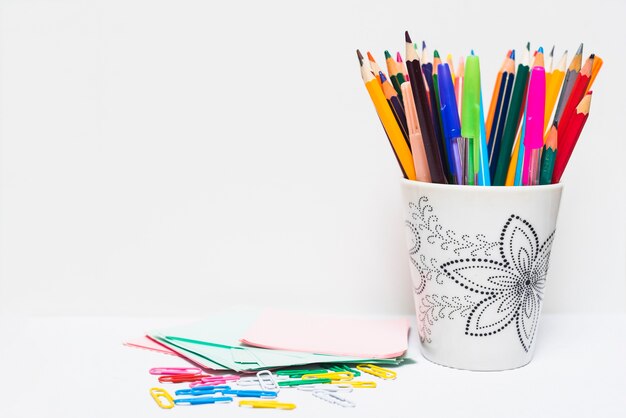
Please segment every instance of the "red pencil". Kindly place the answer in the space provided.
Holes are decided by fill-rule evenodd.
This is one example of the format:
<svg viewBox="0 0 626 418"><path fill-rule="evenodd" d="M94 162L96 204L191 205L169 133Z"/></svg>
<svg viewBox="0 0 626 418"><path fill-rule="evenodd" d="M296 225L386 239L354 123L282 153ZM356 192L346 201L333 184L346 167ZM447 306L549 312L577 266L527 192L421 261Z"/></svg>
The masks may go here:
<svg viewBox="0 0 626 418"><path fill-rule="evenodd" d="M583 98L575 109L575 113L571 118L566 131L561 135L561 131L559 126L559 142L552 179L552 183L559 183L561 178L566 167L588 117L592 94L590 90Z"/></svg>
<svg viewBox="0 0 626 418"><path fill-rule="evenodd" d="M589 84L595 55L591 54L580 71L575 82L570 95L560 118L557 122L557 125L559 133L566 132L571 119L574 115L575 109L584 97L587 91L587 87ZM560 151L562 142L559 145Z"/></svg>

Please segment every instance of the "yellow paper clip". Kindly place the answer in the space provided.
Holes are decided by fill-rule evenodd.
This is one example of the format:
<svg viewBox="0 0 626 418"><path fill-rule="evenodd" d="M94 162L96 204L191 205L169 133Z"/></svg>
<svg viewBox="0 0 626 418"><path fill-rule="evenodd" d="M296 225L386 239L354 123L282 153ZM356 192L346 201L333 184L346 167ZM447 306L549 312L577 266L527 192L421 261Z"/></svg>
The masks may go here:
<svg viewBox="0 0 626 418"><path fill-rule="evenodd" d="M354 388L376 388L377 385L376 382L370 381L358 381L354 380L352 381L332 381L331 384L342 385L350 385Z"/></svg>
<svg viewBox="0 0 626 418"><path fill-rule="evenodd" d="M311 379L330 379L333 381L349 381L353 379L354 375L353 372L343 371L341 372L332 372L316 374L307 374L302 376L302 380Z"/></svg>
<svg viewBox="0 0 626 418"><path fill-rule="evenodd" d="M296 405L292 403L284 403L276 401L268 401L258 400L260 401L252 400L243 400L239 402L239 407L264 408L289 410L296 409Z"/></svg>
<svg viewBox="0 0 626 418"><path fill-rule="evenodd" d="M169 409L173 408L175 404L171 395L164 389L156 387L150 388L150 393L153 399L154 399L158 406L164 409ZM165 399L167 402L162 401Z"/></svg>
<svg viewBox="0 0 626 418"><path fill-rule="evenodd" d="M356 365L357 370L361 371L368 374L384 379L395 379L397 376L396 372L371 364Z"/></svg>

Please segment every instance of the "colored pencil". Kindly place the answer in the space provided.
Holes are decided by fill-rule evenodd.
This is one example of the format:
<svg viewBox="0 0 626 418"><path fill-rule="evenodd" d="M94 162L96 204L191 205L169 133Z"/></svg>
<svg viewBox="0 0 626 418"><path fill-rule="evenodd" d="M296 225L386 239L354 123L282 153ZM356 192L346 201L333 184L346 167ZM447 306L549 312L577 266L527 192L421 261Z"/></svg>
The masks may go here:
<svg viewBox="0 0 626 418"><path fill-rule="evenodd" d="M527 96L528 92L528 81L527 86L522 103L523 103L523 116L521 125L521 129L518 134L514 147L513 155L510 162L505 185L510 186L512 185L517 186L522 186L522 178L523 164L525 152L525 147L524 142L526 123ZM536 50L530 59L530 43L527 43L527 49L524 51L523 62L527 62L531 69L532 67L531 62L533 62L537 52Z"/></svg>
<svg viewBox="0 0 626 418"><path fill-rule="evenodd" d="M487 132L491 132L491 128L495 112L496 105L501 89L503 75L505 68L507 62L512 51L510 49L506 55L506 56L496 77L496 82L495 82L490 103L490 106L487 114L486 127ZM491 138L488 138L488 142L489 142Z"/></svg>
<svg viewBox="0 0 626 418"><path fill-rule="evenodd" d="M546 74L546 101L544 119L544 134L547 140L548 128L550 122L550 118L553 112L565 75L565 69L567 58L567 49L563 54L557 68L553 70L550 74Z"/></svg>
<svg viewBox="0 0 626 418"><path fill-rule="evenodd" d="M432 123L432 117L430 113L422 69L415 49L412 43L408 32L405 32L406 46L406 63L410 78L410 82L414 99L418 120L422 135L429 168L431 176L433 182L446 184L447 180L445 175L437 141Z"/></svg>
<svg viewBox="0 0 626 418"><path fill-rule="evenodd" d="M564 80L554 117L554 123L558 125L561 116L579 72L581 68L582 58L583 44L581 43L569 67Z"/></svg>
<svg viewBox="0 0 626 418"><path fill-rule="evenodd" d="M544 63L544 55L541 48L535 58L529 81L524 139L525 152L523 162L522 183L525 185L535 185L539 183L540 160L540 153L543 146L544 119L545 113L546 81Z"/></svg>
<svg viewBox="0 0 626 418"><path fill-rule="evenodd" d="M585 93L590 82L591 74L594 58L594 54L592 54L587 60L577 76L572 88L570 95L561 115L561 119L557 121L557 125L561 132L565 133L571 118L574 114L576 108L585 95ZM561 150L568 147L566 143L562 142Z"/></svg>
<svg viewBox="0 0 626 418"><path fill-rule="evenodd" d="M553 174L555 159L557 151L557 144L558 132L556 127L552 126L548 133L542 154L540 180L539 184L544 185L551 184Z"/></svg>
<svg viewBox="0 0 626 418"><path fill-rule="evenodd" d="M410 143L416 175L416 180L424 182L432 182L431 178L422 136L419 125L414 101L412 92L410 82L404 82L401 87L403 92L404 106L408 127Z"/></svg>
<svg viewBox="0 0 626 418"><path fill-rule="evenodd" d="M368 60L371 68L374 75L380 83L381 81L380 77L380 73L382 72L380 68L371 54L368 50L367 54Z"/></svg>
<svg viewBox="0 0 626 418"><path fill-rule="evenodd" d="M503 81L500 87L501 92L498 97L494 116L494 120L492 124L488 145L490 173L492 181L494 177L500 149L501 139L504 131L506 118L509 106L515 78L515 52L513 49L510 55L506 62L503 74Z"/></svg>
<svg viewBox="0 0 626 418"><path fill-rule="evenodd" d="M588 85L586 93L587 93L593 84L598 73L603 64L603 60L597 55L596 54L593 63L593 65L591 77Z"/></svg>
<svg viewBox="0 0 626 418"><path fill-rule="evenodd" d="M468 184L472 185L477 183L477 173L479 169L480 151L479 152L480 142L480 129L479 125L480 115L480 70L478 57L474 55L466 57L465 68L465 77L463 89L463 100L461 122L461 133L464 138L471 138L473 147L470 151L473 157L471 167L475 170L469 173L468 178Z"/></svg>
<svg viewBox="0 0 626 418"><path fill-rule="evenodd" d="M413 164L411 152L405 140L401 130L389 106L381 88L368 65L365 65L361 53L357 51L359 59L361 74L365 85L393 149L405 178L412 180L416 180L415 170Z"/></svg>
<svg viewBox="0 0 626 418"><path fill-rule="evenodd" d="M457 99L457 106L459 114L459 117L461 117L462 107L462 101L463 83L465 67L464 58L459 56L459 62L458 69L456 74L455 83L455 92Z"/></svg>
<svg viewBox="0 0 626 418"><path fill-rule="evenodd" d="M559 141L559 148L556 154L552 183L559 183L583 128L587 120L591 103L592 91L589 91L583 98L576 108L575 113Z"/></svg>
<svg viewBox="0 0 626 418"><path fill-rule="evenodd" d="M410 149L410 146L407 122L403 105L399 100L397 93L389 81L382 72L379 72L381 81L381 85L383 92L396 119L401 129L406 141Z"/></svg>
<svg viewBox="0 0 626 418"><path fill-rule="evenodd" d="M429 92L428 97L430 105L433 129L438 148L439 148L439 153L442 159L444 171L446 178L449 178L449 168L446 160L445 159L445 148L443 136L441 129L441 124L438 100L437 99L437 88L434 83L433 63L422 63L422 70Z"/></svg>
<svg viewBox="0 0 626 418"><path fill-rule="evenodd" d="M452 54L448 54L446 60L447 64L448 64L453 84L454 85L456 81L454 67Z"/></svg>
<svg viewBox="0 0 626 418"><path fill-rule="evenodd" d="M400 52L397 52L396 57L396 63L397 61L398 68L402 73L406 81L408 81L408 75L405 64L404 63L401 56Z"/></svg>
<svg viewBox="0 0 626 418"><path fill-rule="evenodd" d="M500 146L495 172L491 182L495 185L505 185L509 165L512 160L511 153L512 152L516 133L518 129L523 110L524 97L525 97L529 72L529 67L526 62L520 62L517 69L509 108L507 111L505 126ZM528 51L529 46L528 44L525 53Z"/></svg>
<svg viewBox="0 0 626 418"><path fill-rule="evenodd" d="M390 53L385 49L384 54L389 76L389 80L390 80L400 99L402 99L401 84L406 81L402 72L398 67L397 62L392 58Z"/></svg>

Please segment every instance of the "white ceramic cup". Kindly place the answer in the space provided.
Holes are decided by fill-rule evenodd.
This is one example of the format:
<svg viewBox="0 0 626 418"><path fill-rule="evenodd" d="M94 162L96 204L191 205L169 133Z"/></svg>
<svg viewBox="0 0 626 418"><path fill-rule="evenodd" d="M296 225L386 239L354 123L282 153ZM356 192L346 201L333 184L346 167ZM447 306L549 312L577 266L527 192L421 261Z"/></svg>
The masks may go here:
<svg viewBox="0 0 626 418"><path fill-rule="evenodd" d="M419 334L422 354L432 362L450 367L481 371L505 370L520 367L529 363L533 355L550 253L554 235L562 189L560 184L540 186L512 187L492 187L443 185L404 180L402 184L405 206L410 265Z"/></svg>

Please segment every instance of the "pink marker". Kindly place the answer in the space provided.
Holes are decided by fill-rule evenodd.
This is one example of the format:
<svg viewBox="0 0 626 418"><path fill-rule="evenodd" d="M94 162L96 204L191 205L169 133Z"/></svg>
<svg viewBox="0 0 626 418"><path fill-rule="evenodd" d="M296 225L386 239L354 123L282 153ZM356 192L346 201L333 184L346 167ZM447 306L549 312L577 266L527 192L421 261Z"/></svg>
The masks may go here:
<svg viewBox="0 0 626 418"><path fill-rule="evenodd" d="M541 153L543 145L543 136L545 105L546 87L545 70L543 66L543 52L541 49L535 58L535 65L532 70L528 89L524 143L524 156L522 176L522 185L537 185L539 182L539 177Z"/></svg>

